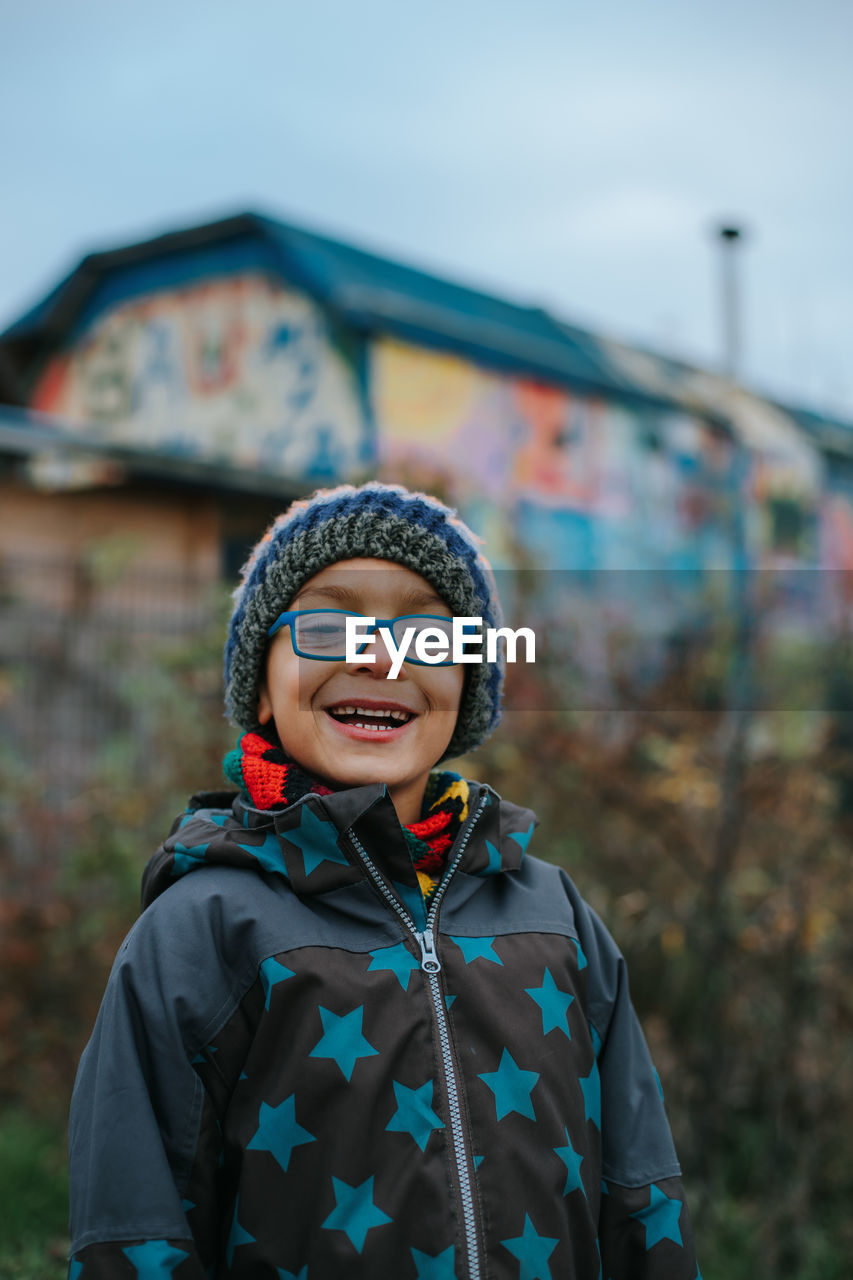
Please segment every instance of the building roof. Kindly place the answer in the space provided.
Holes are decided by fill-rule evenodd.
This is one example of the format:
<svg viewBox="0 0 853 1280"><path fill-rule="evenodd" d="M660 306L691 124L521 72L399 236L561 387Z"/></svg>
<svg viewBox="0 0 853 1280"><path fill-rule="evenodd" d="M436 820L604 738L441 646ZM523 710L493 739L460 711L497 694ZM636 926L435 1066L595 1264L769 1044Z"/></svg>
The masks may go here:
<svg viewBox="0 0 853 1280"><path fill-rule="evenodd" d="M254 213L244 213L214 222L165 234L136 244L89 254L45 297L0 334L0 363L16 371L21 404L34 370L45 354L65 345L101 311L121 299L213 276L262 269L305 291L333 314L358 331L388 333L421 345L453 351L491 367L583 389L650 402L660 399L621 370L593 335L561 323L540 308L521 306L305 229Z"/></svg>

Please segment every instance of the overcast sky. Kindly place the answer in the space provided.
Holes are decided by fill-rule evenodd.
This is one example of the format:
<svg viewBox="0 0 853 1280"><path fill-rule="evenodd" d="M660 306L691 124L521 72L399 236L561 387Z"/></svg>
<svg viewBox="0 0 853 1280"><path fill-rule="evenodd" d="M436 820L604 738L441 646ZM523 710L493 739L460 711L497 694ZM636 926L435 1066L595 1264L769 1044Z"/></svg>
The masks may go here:
<svg viewBox="0 0 853 1280"><path fill-rule="evenodd" d="M0 327L33 303L85 253L246 209L273 214L527 304L542 304L569 322L706 364L721 359L717 245L710 229L721 219L741 222L751 232L742 252L744 381L776 396L853 417L853 147L853 0L515 0L358 0L144 0L0 0L0 183Z"/></svg>

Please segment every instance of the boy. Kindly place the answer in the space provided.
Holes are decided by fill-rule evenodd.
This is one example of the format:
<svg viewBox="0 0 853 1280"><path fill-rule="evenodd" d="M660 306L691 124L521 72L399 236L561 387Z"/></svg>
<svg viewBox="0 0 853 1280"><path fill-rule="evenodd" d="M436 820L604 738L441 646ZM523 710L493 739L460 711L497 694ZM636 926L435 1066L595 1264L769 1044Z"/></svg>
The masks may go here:
<svg viewBox="0 0 853 1280"><path fill-rule="evenodd" d="M698 1275L677 1164L652 1064L630 1003L623 959L564 872L527 854L536 816L435 764L473 749L499 722L503 665L406 662L391 681L390 644L379 636L347 662L346 615L375 618L399 643L406 628L447 630L454 615L502 621L493 577L468 528L436 499L373 483L319 492L281 516L254 550L238 590L226 648L226 702L231 717L246 730L225 768L241 792L200 794L145 870L142 914L119 952L75 1086L70 1124L72 1278L141 1277L332 1280L338 1276L403 1280L693 1280Z"/></svg>

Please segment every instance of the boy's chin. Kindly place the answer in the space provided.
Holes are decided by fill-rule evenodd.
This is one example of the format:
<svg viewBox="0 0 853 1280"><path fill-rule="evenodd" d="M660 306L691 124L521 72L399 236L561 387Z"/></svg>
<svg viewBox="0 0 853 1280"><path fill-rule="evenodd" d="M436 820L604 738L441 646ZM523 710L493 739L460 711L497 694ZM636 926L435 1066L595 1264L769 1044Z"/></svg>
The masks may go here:
<svg viewBox="0 0 853 1280"><path fill-rule="evenodd" d="M324 779L330 787L341 788L368 785L379 782L392 786L405 785L423 777L436 765L437 761L430 758L408 762L400 759L399 753L394 757L380 749L372 751L368 749L360 760L354 753L353 758L336 760L331 768L323 769Z"/></svg>
<svg viewBox="0 0 853 1280"><path fill-rule="evenodd" d="M366 761L337 766L333 773L327 771L326 779L329 785L336 788L363 786L381 782L391 785L409 781L408 772L394 766L392 762Z"/></svg>

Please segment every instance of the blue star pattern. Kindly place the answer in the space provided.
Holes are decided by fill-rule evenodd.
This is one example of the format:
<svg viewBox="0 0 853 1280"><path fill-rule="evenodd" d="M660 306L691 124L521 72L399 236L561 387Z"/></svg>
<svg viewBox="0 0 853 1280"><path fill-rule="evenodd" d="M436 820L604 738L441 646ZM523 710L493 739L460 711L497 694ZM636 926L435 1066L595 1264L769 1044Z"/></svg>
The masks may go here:
<svg viewBox="0 0 853 1280"><path fill-rule="evenodd" d="M235 1249L243 1244L255 1243L255 1237L251 1236L238 1222L239 1202L239 1196L235 1201L234 1213L226 1249L226 1259L229 1267L233 1265L233 1258Z"/></svg>
<svg viewBox="0 0 853 1280"><path fill-rule="evenodd" d="M573 1190L579 1190L585 1194L582 1179L580 1173L580 1167L583 1162L584 1157L573 1149L567 1128L565 1126L566 1146L553 1149L557 1155L567 1167L567 1177L563 1195L567 1197Z"/></svg>
<svg viewBox="0 0 853 1280"><path fill-rule="evenodd" d="M600 1131L601 1127L601 1099L600 1078L597 1065L593 1064L591 1071L586 1077L579 1078L579 1084L584 1098L585 1116L586 1120L591 1121Z"/></svg>
<svg viewBox="0 0 853 1280"><path fill-rule="evenodd" d="M209 846L209 842L189 847L177 841L174 847L174 860L172 874L175 878L191 871L204 862Z"/></svg>
<svg viewBox="0 0 853 1280"><path fill-rule="evenodd" d="M83 1264L79 1261L75 1259L72 1259L69 1267L68 1280L79 1280L79 1278L83 1269Z"/></svg>
<svg viewBox="0 0 853 1280"><path fill-rule="evenodd" d="M265 870L286 876L286 867L278 837L275 833L271 832L264 836L263 844L255 845L237 842L239 847L252 855Z"/></svg>
<svg viewBox="0 0 853 1280"><path fill-rule="evenodd" d="M587 967L588 961L583 951L579 940L575 939L578 958L578 970L581 971Z"/></svg>
<svg viewBox="0 0 853 1280"><path fill-rule="evenodd" d="M166 1240L150 1240L138 1245L125 1247L121 1250L135 1267L138 1280L162 1280L163 1275L170 1274L185 1259L190 1256L188 1252L171 1247Z"/></svg>
<svg viewBox="0 0 853 1280"><path fill-rule="evenodd" d="M431 1132L445 1126L432 1109L433 1084L431 1080L415 1090L395 1081L392 1083L398 1109L386 1126L387 1131L408 1133L419 1147L421 1151L425 1151Z"/></svg>
<svg viewBox="0 0 853 1280"><path fill-rule="evenodd" d="M526 993L539 1005L542 1014L543 1036L554 1030L560 1030L571 1040L571 1033L568 1026L567 1012L575 997L558 989L550 970L546 966L541 987L525 989Z"/></svg>
<svg viewBox="0 0 853 1280"><path fill-rule="evenodd" d="M295 1096L293 1094L276 1107L271 1106L264 1102L260 1105L258 1129L247 1145L247 1150L261 1150L269 1152L277 1162L283 1171L287 1172L291 1156L295 1147L315 1141L315 1137L295 1121Z"/></svg>
<svg viewBox="0 0 853 1280"><path fill-rule="evenodd" d="M677 1198L670 1198L653 1183L650 1188L650 1202L648 1206L630 1215L641 1222L645 1228L645 1248L647 1252L661 1240L667 1239L680 1246L683 1244L679 1223L683 1202Z"/></svg>
<svg viewBox="0 0 853 1280"><path fill-rule="evenodd" d="M525 832L510 832L508 837L518 842L523 854L526 850L535 827L535 823L532 821L528 828Z"/></svg>
<svg viewBox="0 0 853 1280"><path fill-rule="evenodd" d="M232 817L231 809L220 811L206 809L186 808L177 825L176 830L181 830L190 823L197 823L203 827L209 823L222 828Z"/></svg>
<svg viewBox="0 0 853 1280"><path fill-rule="evenodd" d="M488 840L485 841L488 854L488 864L481 874L485 876L499 873L501 869L501 857L499 849Z"/></svg>
<svg viewBox="0 0 853 1280"><path fill-rule="evenodd" d="M493 945L495 941L495 936L486 938L480 937L462 937L450 935L453 942L459 947L462 952L466 965L470 964L475 960L481 958L502 966L502 962L494 950Z"/></svg>
<svg viewBox="0 0 853 1280"><path fill-rule="evenodd" d="M362 1033L362 1024L364 1009L363 1004L344 1015L340 1016L320 1006L319 1010L324 1034L308 1055L312 1057L334 1059L348 1082L351 1079L356 1061L363 1057L376 1055L378 1051L367 1040Z"/></svg>
<svg viewBox="0 0 853 1280"><path fill-rule="evenodd" d="M371 961L367 972L388 971L394 973L404 991L408 990L411 974L420 968L419 962L406 947L404 943L400 942L394 946L370 951Z"/></svg>
<svg viewBox="0 0 853 1280"><path fill-rule="evenodd" d="M407 909L418 929L423 929L426 924L426 914L424 896L418 884L411 885L398 881L392 881L393 886L402 903Z"/></svg>
<svg viewBox="0 0 853 1280"><path fill-rule="evenodd" d="M661 1110L628 1002L619 999L610 1017L610 977L617 953L574 895L566 906L553 878L531 867L522 921L504 918L504 897L514 909L515 889L464 875L447 900L448 919L437 946L445 970L431 991L420 971L418 948L366 884L355 887L358 859L339 838L349 866L333 866L307 840L309 817L298 809L277 822L296 825L295 843L279 835L297 894L281 884L269 903L243 878L235 933L223 938L227 954L238 951L250 965L237 990L246 1008L233 1006L231 967L208 983L198 974L199 1005L189 1020L190 1052L211 1095L197 1128L204 1177L195 1168L176 1196L197 1236L195 1251L187 1228L164 1241L148 1240L165 1226L98 1245L76 1269L77 1280L102 1263L154 1280L167 1280L217 1257L228 1275L251 1275L261 1255L269 1257L271 1280L318 1280L319 1274L390 1272L410 1280L455 1280L467 1267L447 1189L446 1147L452 1126L440 1056L448 1051L442 1009L462 1089L470 1094L462 1159L485 1214L481 1248L505 1280L560 1280L575 1268L589 1280L612 1280L634 1261L700 1280L678 1177L660 1176L674 1165L647 1165ZM625 1183L602 1184L601 1131L622 1108L621 1089L654 1103L612 1166ZM513 843L496 821L473 845L472 866L516 865L527 833ZM393 896L389 867L403 860L390 809L364 822L364 833L397 858L382 871L387 900ZM219 860L226 842L236 850L239 868L253 863L248 844L264 835L236 827L210 844L205 858ZM613 1065L612 1081L594 1065L602 1043L584 1008L587 985L610 1055L627 1048L627 1062ZM184 1093L171 1089L170 1132L181 1132L200 1081L191 1070ZM278 1064L271 1077L249 1050L259 1017L266 1061ZM181 833L187 847L200 847L208 835L196 824ZM572 950L574 926L588 938L591 960ZM241 1081L228 1095L232 1121L223 1135L225 1090L237 1071ZM348 821L361 803L361 796L340 806ZM250 937L242 924L257 911L257 930ZM193 925L193 916L177 915L182 930ZM327 811L318 804L314 812L321 827ZM530 935L551 920L553 931ZM404 1211L420 1203L426 1215Z"/></svg>
<svg viewBox="0 0 853 1280"><path fill-rule="evenodd" d="M436 1255L430 1255L411 1247L411 1253L417 1269L416 1280L455 1280L454 1246L449 1246L448 1248Z"/></svg>
<svg viewBox="0 0 853 1280"><path fill-rule="evenodd" d="M325 861L348 866L349 862L343 853L338 849L335 837L335 829L332 824L318 818L308 804L302 804L300 812L300 825L282 833L285 839L299 849L302 854L306 879Z"/></svg>
<svg viewBox="0 0 853 1280"><path fill-rule="evenodd" d="M332 1177L336 1206L322 1224L323 1228L340 1230L345 1233L358 1253L362 1252L367 1233L370 1229L392 1222L391 1218L375 1205L373 1199L373 1175L358 1186L351 1186L339 1178Z"/></svg>
<svg viewBox="0 0 853 1280"><path fill-rule="evenodd" d="M294 972L271 957L264 960L259 967L259 971L265 993L265 1010L269 1011L272 986L293 976Z"/></svg>
<svg viewBox="0 0 853 1280"><path fill-rule="evenodd" d="M519 1280L551 1280L551 1273L548 1260L559 1242L558 1238L550 1238L538 1235L529 1216L526 1213L522 1236L500 1241L502 1245L520 1262Z"/></svg>
<svg viewBox="0 0 853 1280"><path fill-rule="evenodd" d="M498 1121L514 1111L535 1121L535 1113L530 1095L539 1078L538 1073L521 1069L515 1062L508 1050L504 1048L498 1070L494 1072L483 1073L478 1076L493 1093Z"/></svg>

